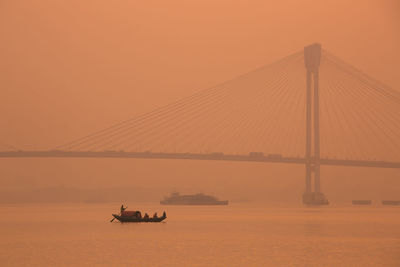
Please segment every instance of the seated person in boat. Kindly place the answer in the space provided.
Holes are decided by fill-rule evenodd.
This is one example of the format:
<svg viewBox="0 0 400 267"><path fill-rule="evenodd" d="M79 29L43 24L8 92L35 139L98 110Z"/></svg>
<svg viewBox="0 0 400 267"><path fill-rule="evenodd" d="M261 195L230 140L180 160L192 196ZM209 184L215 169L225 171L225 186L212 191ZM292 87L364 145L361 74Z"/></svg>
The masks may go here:
<svg viewBox="0 0 400 267"><path fill-rule="evenodd" d="M145 212L144 219L149 219L149 215L146 213Z"/></svg>
<svg viewBox="0 0 400 267"><path fill-rule="evenodd" d="M158 218L157 212L155 212L153 216L153 218Z"/></svg>

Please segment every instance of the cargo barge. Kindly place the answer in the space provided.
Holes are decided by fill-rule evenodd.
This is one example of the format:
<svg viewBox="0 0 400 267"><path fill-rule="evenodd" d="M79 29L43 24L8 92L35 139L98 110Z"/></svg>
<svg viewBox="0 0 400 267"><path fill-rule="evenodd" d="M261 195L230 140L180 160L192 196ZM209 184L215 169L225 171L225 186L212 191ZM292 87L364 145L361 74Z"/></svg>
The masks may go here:
<svg viewBox="0 0 400 267"><path fill-rule="evenodd" d="M216 197L203 194L199 193L200 194L188 195L181 195L177 192L173 192L170 196L165 197L162 201L161 199L160 204L163 205L228 205L228 200L218 200Z"/></svg>

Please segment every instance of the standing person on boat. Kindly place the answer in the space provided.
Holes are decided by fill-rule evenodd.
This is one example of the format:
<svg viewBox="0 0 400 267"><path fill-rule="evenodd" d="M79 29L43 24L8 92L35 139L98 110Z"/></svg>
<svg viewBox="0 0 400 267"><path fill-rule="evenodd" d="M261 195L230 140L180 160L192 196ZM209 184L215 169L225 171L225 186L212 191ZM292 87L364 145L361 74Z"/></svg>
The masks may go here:
<svg viewBox="0 0 400 267"><path fill-rule="evenodd" d="M122 203L120 210L121 214L126 210L126 206L125 208L123 204Z"/></svg>

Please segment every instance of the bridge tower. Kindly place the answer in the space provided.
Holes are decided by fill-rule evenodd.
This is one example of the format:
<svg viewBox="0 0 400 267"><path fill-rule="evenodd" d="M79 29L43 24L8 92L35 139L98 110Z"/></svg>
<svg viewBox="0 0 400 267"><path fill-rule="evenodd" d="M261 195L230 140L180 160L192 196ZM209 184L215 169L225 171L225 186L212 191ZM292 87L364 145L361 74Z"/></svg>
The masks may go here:
<svg viewBox="0 0 400 267"><path fill-rule="evenodd" d="M321 55L321 45L317 43L304 47L304 59L306 70L306 151L305 157L306 161L306 189L303 195L303 203L310 205L324 205L328 204L328 201L323 193L321 193L320 182L320 154L319 109L319 70ZM314 176L314 191L312 191L312 176ZM312 144L314 149L314 153L312 156Z"/></svg>

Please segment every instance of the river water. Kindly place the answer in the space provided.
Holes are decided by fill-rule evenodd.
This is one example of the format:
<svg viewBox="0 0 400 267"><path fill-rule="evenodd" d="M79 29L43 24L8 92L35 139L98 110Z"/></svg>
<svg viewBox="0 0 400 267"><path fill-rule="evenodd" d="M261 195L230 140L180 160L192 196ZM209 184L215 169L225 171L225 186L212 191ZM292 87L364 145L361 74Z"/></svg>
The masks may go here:
<svg viewBox="0 0 400 267"><path fill-rule="evenodd" d="M135 207L150 214L156 211L160 214L165 210L168 217L164 223L126 223L110 222L112 212L117 213L120 203L108 204L58 204L0 205L0 266L151 266L400 266L400 207L369 206L365 207L342 206L314 207L272 207L259 204L242 204L214 207L162 206L155 204L140 204Z"/></svg>

